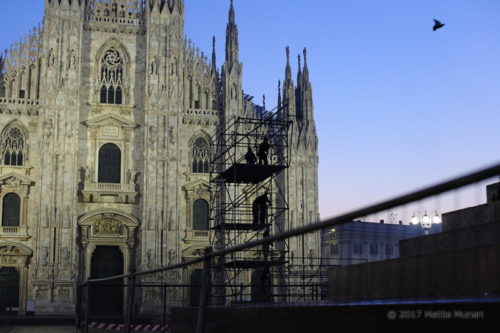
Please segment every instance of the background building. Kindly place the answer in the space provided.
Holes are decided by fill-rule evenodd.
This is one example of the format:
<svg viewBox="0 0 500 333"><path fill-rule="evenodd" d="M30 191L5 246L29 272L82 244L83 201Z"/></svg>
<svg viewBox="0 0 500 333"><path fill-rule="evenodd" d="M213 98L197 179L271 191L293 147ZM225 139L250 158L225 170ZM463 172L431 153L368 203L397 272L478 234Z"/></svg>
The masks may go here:
<svg viewBox="0 0 500 333"><path fill-rule="evenodd" d="M330 299L335 301L350 300L356 301L398 299L430 299L453 300L461 302L498 302L500 287L498 276L499 270L500 238L500 182L486 187L487 200L485 204L449 212L442 215L442 232L420 237L401 240L399 244L401 257L387 260L356 265L334 267L329 270L329 287Z"/></svg>
<svg viewBox="0 0 500 333"><path fill-rule="evenodd" d="M209 58L184 37L184 0L91 0L87 1L45 0L44 22L10 48L0 60L0 150L2 158L0 168L0 277L2 281L2 307L17 308L24 314L29 300L36 313L73 313L75 298L75 281L162 266L200 255L209 242L208 216L210 199L209 171L211 138L215 135L222 121L238 116L255 117L262 111L242 89L243 66L239 59L238 32L232 2L227 23L225 62L221 69L217 68L215 51ZM287 63L281 95L287 106L285 116L294 123L290 135L291 157L287 177L286 191L289 197L288 229L318 220L317 143L306 51L295 84L292 78L287 48ZM319 258L319 240L312 234L301 246L300 251ZM175 272L164 277L168 283L190 283L194 270L181 273ZM123 306L123 299L113 300L102 292L103 307L119 313ZM159 296L153 291L144 294L140 302L144 308L154 308ZM291 252L299 253L299 243L290 243ZM171 297L187 297L180 293Z"/></svg>
<svg viewBox="0 0 500 333"><path fill-rule="evenodd" d="M362 263L395 258L399 257L399 240L424 236L424 231L420 225L403 225L401 221L397 224L388 224L381 220L380 223L367 222L363 221L354 221L342 224L329 231L323 233L323 261L325 265L346 265ZM429 233L434 233L441 232L441 225L433 225Z"/></svg>

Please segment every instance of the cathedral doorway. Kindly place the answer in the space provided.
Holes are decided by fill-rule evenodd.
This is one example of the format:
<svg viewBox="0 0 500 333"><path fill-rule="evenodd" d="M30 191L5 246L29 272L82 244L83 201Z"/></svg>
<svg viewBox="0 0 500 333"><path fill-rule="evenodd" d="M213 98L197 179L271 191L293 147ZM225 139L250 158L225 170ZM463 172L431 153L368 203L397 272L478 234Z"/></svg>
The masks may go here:
<svg viewBox="0 0 500 333"><path fill-rule="evenodd" d="M122 284L122 280L116 280L103 282L96 286L91 287L89 291L91 313L95 315L119 315L123 313L123 299L124 289ZM97 246L92 254L90 278L93 279L103 278L116 275L120 275L124 273L124 260L122 252L118 246Z"/></svg>
<svg viewBox="0 0 500 333"><path fill-rule="evenodd" d="M19 273L15 267L0 267L0 314L13 313L17 313L19 310L19 297L20 277Z"/></svg>
<svg viewBox="0 0 500 333"><path fill-rule="evenodd" d="M268 267L267 268L255 270L252 274L251 279L251 296L253 302L272 302L272 289L271 280Z"/></svg>
<svg viewBox="0 0 500 333"><path fill-rule="evenodd" d="M196 269L191 273L190 284L190 306L199 306L200 300L203 271L202 269Z"/></svg>

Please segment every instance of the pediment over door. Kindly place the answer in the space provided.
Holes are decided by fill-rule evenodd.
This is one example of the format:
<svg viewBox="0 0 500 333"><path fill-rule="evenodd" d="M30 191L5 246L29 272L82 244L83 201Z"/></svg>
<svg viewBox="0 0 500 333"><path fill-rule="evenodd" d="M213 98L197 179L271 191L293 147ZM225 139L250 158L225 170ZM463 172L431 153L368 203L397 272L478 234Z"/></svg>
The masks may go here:
<svg viewBox="0 0 500 333"><path fill-rule="evenodd" d="M184 191L185 191L188 198L198 197L201 198L205 198L207 199L207 201L210 196L210 190L211 188L209 182L199 179L197 180L187 184L182 187Z"/></svg>
<svg viewBox="0 0 500 333"><path fill-rule="evenodd" d="M27 190L29 187L34 185L35 183L33 180L25 176L19 174L15 172L12 172L5 175L0 176L0 189L3 191L10 189L15 190L19 190L23 189Z"/></svg>
<svg viewBox="0 0 500 333"><path fill-rule="evenodd" d="M126 132L129 132L140 126L124 117L118 115L112 114L104 114L91 119L85 122L85 124L89 129L98 130L97 136L103 138L118 139L124 137Z"/></svg>
<svg viewBox="0 0 500 333"><path fill-rule="evenodd" d="M193 245L183 249L181 254L182 258L194 258L203 256L206 247L203 247L199 245Z"/></svg>
<svg viewBox="0 0 500 333"><path fill-rule="evenodd" d="M139 220L135 217L115 209L103 209L86 214L80 218L78 224L81 230L82 239L81 239L83 246L90 242L94 242L100 244L107 244L111 245L116 244L128 244L131 248L135 242L135 231L139 224Z"/></svg>
<svg viewBox="0 0 500 333"><path fill-rule="evenodd" d="M7 265L11 266L24 265L28 257L31 257L33 252L30 248L20 243L8 241L9 242L0 242L0 265Z"/></svg>

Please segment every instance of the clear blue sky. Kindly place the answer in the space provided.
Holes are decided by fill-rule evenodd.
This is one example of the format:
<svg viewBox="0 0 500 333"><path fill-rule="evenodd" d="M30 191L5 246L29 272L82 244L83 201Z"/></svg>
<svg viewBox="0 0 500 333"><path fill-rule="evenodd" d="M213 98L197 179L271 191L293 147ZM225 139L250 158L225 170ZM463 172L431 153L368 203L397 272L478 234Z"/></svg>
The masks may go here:
<svg viewBox="0 0 500 333"><path fill-rule="evenodd" d="M266 93L268 106L275 104L278 80L284 77L285 56L284 47L289 44L293 55L299 53L305 45L308 49L310 73L314 91L315 115L320 143L320 210L323 218L442 180L499 161L500 87L500 0L315 0L235 0L236 18L240 34L240 55L244 65L244 89L258 101ZM218 64L222 63L224 56L223 45L229 0L186 0L186 35L206 53L211 52L211 35L217 36ZM2 0L0 16L0 47L4 49L43 18L43 0ZM443 29L432 32L433 18L441 19L446 25ZM296 72L295 56L292 69Z"/></svg>

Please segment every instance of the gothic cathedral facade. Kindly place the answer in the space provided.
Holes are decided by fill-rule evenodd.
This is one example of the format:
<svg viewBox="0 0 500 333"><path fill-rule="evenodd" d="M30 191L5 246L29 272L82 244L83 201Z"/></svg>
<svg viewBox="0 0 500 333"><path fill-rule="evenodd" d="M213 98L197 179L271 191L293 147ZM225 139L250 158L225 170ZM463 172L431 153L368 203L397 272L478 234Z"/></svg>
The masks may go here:
<svg viewBox="0 0 500 333"><path fill-rule="evenodd" d="M259 108L242 91L243 66L239 60L239 39L232 1L226 33L226 50L224 66L217 68L214 50L210 60L184 37L184 0L38 0L46 3L43 23L10 48L0 59L0 278L12 284L15 291L3 295L4 307L18 308L21 314L34 309L37 314L70 314L74 312L76 282L92 277L93 260L98 254L121 262L114 268L119 272L155 268L199 256L209 244L208 214L210 199L209 164L210 139L216 134L221 119L236 116L253 117ZM317 136L313 116L312 88L310 83L305 49L296 84L293 80L287 47L287 63L280 98L288 101L285 114L293 123L290 135L291 159L288 171L289 219L291 229L318 220ZM312 258L320 254L319 238L310 235L304 251ZM191 271L167 276L173 283L188 283ZM298 251L299 244L291 240L290 249Z"/></svg>

